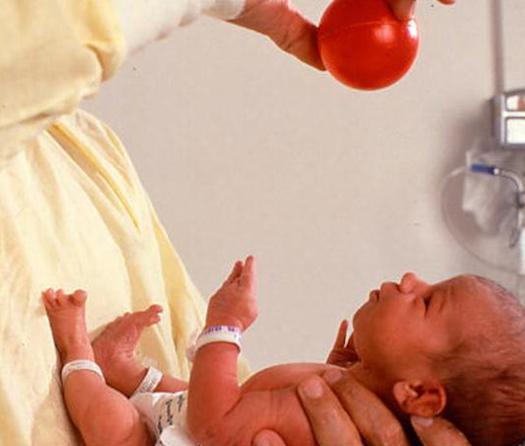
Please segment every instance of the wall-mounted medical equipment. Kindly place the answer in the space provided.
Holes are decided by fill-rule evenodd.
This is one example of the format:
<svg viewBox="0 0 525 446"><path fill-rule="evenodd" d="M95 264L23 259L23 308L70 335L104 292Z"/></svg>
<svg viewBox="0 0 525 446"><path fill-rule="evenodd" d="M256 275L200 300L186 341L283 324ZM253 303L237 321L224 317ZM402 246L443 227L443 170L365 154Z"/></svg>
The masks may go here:
<svg viewBox="0 0 525 446"><path fill-rule="evenodd" d="M467 153L465 165L459 167L444 178L441 191L441 205L443 217L450 232L461 246L476 258L482 262L503 271L525 276L525 180L522 174L525 170L525 150L514 151L502 149L498 142L493 139L479 139Z"/></svg>
<svg viewBox="0 0 525 446"><path fill-rule="evenodd" d="M508 245L510 249L517 247L518 254L517 271L520 275L525 275L525 192L524 177L517 172L499 167L480 163L474 163L470 165L470 172L475 173L489 175L505 179L510 182L513 188L514 199L512 200L516 209L514 225L511 225L511 230Z"/></svg>
<svg viewBox="0 0 525 446"><path fill-rule="evenodd" d="M520 89L507 92L497 96L493 100L494 128L494 133L497 141L502 148L511 149L525 149L525 89Z"/></svg>
<svg viewBox="0 0 525 446"><path fill-rule="evenodd" d="M490 6L493 23L494 75L496 96L492 100L492 123L487 122L487 127L492 126L492 136L478 138L467 151L464 165L457 168L444 179L441 191L442 212L448 228L456 240L477 259L495 268L516 274L517 279L515 291L525 303L525 88L507 88L508 70L516 60L521 67L523 62L517 44L521 37L525 37L522 24L525 19L525 4L520 0L492 0ZM515 83L525 81L521 76L516 76Z"/></svg>

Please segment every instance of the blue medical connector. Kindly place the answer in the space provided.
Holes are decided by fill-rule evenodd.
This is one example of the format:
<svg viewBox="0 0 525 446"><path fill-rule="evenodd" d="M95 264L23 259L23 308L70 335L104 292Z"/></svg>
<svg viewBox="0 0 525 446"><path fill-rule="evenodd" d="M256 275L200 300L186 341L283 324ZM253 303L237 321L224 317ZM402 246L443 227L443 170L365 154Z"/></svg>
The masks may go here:
<svg viewBox="0 0 525 446"><path fill-rule="evenodd" d="M499 170L497 167L483 164L479 163L475 163L470 166L471 173L472 172L477 173L481 173L493 175L497 175L499 174L498 170Z"/></svg>
<svg viewBox="0 0 525 446"><path fill-rule="evenodd" d="M470 165L470 171L474 173L486 174L503 178L511 181L516 189L516 206L517 210L516 225L510 239L510 246L513 247L520 241L520 256L522 256L520 274L525 275L525 185L524 180L520 174L514 171L480 163L474 163Z"/></svg>

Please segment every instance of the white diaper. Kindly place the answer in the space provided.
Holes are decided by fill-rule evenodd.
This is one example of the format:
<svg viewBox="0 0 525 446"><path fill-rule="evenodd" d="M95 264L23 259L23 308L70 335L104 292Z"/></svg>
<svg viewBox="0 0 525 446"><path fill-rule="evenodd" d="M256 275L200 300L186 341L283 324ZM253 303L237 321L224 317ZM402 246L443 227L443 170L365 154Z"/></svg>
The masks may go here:
<svg viewBox="0 0 525 446"><path fill-rule="evenodd" d="M186 421L187 395L186 391L174 393L163 393L159 392L151 393L143 393L133 396L130 400L137 409L153 434L157 440L156 446L197 446L187 434Z"/></svg>

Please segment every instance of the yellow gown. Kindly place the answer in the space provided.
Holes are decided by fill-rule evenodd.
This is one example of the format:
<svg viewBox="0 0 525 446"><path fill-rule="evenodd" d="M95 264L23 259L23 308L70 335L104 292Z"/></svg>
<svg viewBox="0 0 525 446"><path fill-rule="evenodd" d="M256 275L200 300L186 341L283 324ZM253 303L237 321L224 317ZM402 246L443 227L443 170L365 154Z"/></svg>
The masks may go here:
<svg viewBox="0 0 525 446"><path fill-rule="evenodd" d="M189 337L203 322L204 303L169 240L118 137L105 125L77 107L79 100L96 92L102 81L114 75L127 55L126 42L115 6L109 0L0 0L0 221L0 446L67 446L80 444L79 438L69 421L62 397L59 375L60 367L41 299L41 291L50 287L72 291L81 287L88 292L87 325L92 338L105 324L124 312L142 309L154 302L166 308L162 323L146 332L141 342L139 354L148 362L167 372L183 378L188 378L189 366L185 353Z"/></svg>

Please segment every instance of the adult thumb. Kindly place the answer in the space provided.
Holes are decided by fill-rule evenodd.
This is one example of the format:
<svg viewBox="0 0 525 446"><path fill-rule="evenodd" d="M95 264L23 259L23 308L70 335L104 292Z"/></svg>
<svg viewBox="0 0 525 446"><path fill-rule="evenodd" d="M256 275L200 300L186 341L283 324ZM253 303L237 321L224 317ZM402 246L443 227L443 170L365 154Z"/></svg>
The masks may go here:
<svg viewBox="0 0 525 446"><path fill-rule="evenodd" d="M411 419L411 423L416 433L424 446L441 446L445 445L450 446L472 446L466 438L453 424L446 420L438 417L428 418L413 416Z"/></svg>

